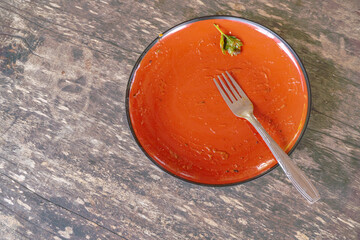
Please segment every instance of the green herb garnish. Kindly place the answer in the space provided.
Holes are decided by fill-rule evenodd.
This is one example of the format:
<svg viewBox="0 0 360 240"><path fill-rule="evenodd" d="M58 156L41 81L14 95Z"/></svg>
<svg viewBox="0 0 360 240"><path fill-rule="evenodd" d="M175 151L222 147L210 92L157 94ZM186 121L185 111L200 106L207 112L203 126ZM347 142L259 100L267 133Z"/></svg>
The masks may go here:
<svg viewBox="0 0 360 240"><path fill-rule="evenodd" d="M223 33L219 27L218 25L214 24L214 25L218 30L221 34L220 45L220 47L224 55L227 52L232 56L239 54L241 51L241 46L243 46L243 43L239 39L234 36L229 36Z"/></svg>

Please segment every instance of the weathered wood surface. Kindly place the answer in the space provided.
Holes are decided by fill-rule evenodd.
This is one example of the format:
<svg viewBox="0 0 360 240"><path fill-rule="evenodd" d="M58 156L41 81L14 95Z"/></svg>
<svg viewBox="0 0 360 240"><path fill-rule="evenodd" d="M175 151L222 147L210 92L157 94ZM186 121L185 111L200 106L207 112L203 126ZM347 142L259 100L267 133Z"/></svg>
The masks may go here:
<svg viewBox="0 0 360 240"><path fill-rule="evenodd" d="M215 1L152 1L86 0L73 1L55 0L1 0L0 6L0 239L314 239L360 239L360 179L359 175L360 145L360 2L356 0L342 0L314 1L307 0ZM322 196L321 202L309 206L291 185L279 168L261 178L242 185L217 188L194 185L174 178L158 169L143 154L134 142L127 124L124 101L126 85L132 67L142 51L158 34L181 22L194 17L221 14L240 16L256 21L274 30L290 43L302 59L310 77L313 100L313 107L307 131L292 157L316 184Z"/></svg>

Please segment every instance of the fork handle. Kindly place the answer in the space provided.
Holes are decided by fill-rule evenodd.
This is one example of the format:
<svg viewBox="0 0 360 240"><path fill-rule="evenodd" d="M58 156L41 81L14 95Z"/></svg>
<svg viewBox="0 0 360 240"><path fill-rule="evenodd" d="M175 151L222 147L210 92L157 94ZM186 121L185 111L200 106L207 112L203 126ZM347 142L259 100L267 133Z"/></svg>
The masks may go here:
<svg viewBox="0 0 360 240"><path fill-rule="evenodd" d="M306 176L293 162L290 158L265 130L260 123L253 114L249 114L246 118L254 127L259 133L271 151L277 161L287 176L295 187L302 195L308 202L313 203L320 199L319 193Z"/></svg>

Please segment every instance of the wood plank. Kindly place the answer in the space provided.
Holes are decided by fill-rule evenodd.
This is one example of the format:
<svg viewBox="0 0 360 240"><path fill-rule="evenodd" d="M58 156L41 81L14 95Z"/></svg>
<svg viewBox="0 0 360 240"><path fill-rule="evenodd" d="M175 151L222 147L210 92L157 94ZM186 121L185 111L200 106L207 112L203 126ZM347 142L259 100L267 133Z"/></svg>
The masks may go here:
<svg viewBox="0 0 360 240"><path fill-rule="evenodd" d="M100 238L105 239L125 239L113 231L102 226L73 212L65 207L58 204L53 200L47 199L29 189L11 177L1 173L1 192L3 197L0 201L0 205L2 209L1 216L6 222L16 233L20 233L30 240L36 237L42 239L96 239ZM79 199L75 204L79 208L83 208Z"/></svg>

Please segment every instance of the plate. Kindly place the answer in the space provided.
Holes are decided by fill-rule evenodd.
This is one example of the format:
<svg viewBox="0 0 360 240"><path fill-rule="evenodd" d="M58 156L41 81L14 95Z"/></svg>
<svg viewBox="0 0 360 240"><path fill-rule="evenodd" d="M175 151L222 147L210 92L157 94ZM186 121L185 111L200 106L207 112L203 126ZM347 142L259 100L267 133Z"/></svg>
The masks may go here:
<svg viewBox="0 0 360 240"><path fill-rule="evenodd" d="M274 140L289 154L293 151L303 134L308 121L310 110L310 89L307 74L295 51L279 35L259 24L242 18L226 16L208 16L187 21L172 28L157 37L143 52L134 66L128 84L126 96L126 106L129 125L136 141L147 157L163 170L181 179L195 183L210 185L226 185L246 182L264 174L277 166L277 162L259 134L246 120L236 117L227 106L218 91L212 79L226 70L234 77L254 104L254 114ZM243 42L242 52L236 56L224 55L219 46L220 34L213 24L218 24L225 34L236 36Z"/></svg>

